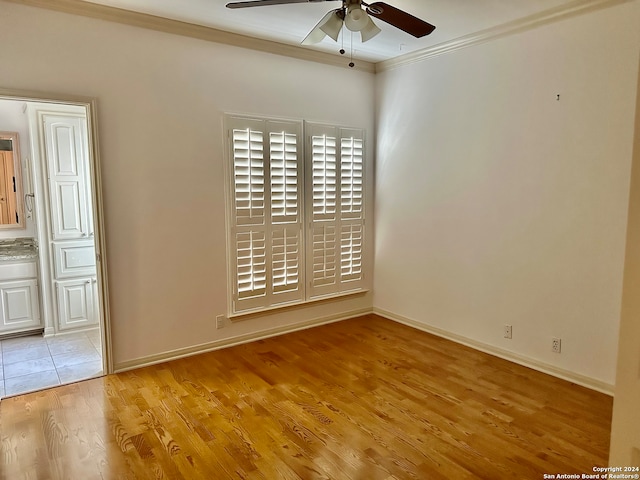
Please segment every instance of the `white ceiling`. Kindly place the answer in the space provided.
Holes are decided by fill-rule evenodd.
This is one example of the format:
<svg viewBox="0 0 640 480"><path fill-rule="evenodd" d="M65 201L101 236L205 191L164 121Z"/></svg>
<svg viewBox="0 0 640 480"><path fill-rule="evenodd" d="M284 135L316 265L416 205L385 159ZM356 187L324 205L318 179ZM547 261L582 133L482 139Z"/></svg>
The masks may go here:
<svg viewBox="0 0 640 480"><path fill-rule="evenodd" d="M436 26L436 30L431 35L417 39L379 20L373 20L383 32L362 45L358 34L353 35L354 58L375 62L388 59L455 39L548 10L576 2L573 0L385 0L389 4L395 6ZM94 3L172 19L297 46L327 11L340 7L341 3L336 1L267 6L237 9L229 9L224 6L230 0L88 0ZM341 45L326 37L322 43L307 48L338 54ZM344 35L344 49L349 51L351 34Z"/></svg>

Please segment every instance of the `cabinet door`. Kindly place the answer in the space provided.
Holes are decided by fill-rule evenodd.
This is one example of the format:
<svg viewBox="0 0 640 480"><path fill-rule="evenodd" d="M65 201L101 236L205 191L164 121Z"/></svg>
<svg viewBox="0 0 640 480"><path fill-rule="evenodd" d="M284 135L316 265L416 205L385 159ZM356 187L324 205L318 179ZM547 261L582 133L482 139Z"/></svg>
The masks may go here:
<svg viewBox="0 0 640 480"><path fill-rule="evenodd" d="M52 242L52 247L54 263L54 274L56 279L74 278L92 276L96 276L96 259L94 242L91 240L78 240L76 241L70 241Z"/></svg>
<svg viewBox="0 0 640 480"><path fill-rule="evenodd" d="M94 325L98 323L95 304L95 290L93 278L83 278L56 282L58 302L58 325L60 330L63 330Z"/></svg>
<svg viewBox="0 0 640 480"><path fill-rule="evenodd" d="M5 333L40 327L41 325L38 298L37 282L34 278L33 280L27 280L4 282L0 283L0 302L2 310L2 321L0 324L0 332Z"/></svg>
<svg viewBox="0 0 640 480"><path fill-rule="evenodd" d="M84 117L77 117L69 115L61 115L45 114L43 118L47 173L49 180L51 221L52 225L52 240L75 239L90 237L93 233L91 224L90 204L87 194L88 190L87 186L88 178L86 170L87 162L87 147L84 140L86 136L86 121Z"/></svg>

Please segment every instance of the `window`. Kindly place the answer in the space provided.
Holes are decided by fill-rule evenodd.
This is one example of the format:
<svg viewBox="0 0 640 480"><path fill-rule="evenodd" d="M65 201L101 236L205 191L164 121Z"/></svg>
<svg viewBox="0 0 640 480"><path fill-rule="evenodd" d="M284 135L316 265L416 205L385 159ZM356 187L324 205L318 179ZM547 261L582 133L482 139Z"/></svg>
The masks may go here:
<svg viewBox="0 0 640 480"><path fill-rule="evenodd" d="M228 143L228 231L229 271L231 286L231 315L303 302L362 289L365 276L363 266L364 240L364 142L362 130L291 121L252 118L227 115L225 121ZM302 141L303 125L308 141Z"/></svg>

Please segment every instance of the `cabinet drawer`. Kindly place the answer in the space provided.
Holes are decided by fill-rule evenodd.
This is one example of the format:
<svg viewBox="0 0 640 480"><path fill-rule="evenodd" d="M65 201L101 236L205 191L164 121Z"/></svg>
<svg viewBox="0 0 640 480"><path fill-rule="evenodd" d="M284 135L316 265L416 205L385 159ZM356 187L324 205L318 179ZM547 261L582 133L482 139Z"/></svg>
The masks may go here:
<svg viewBox="0 0 640 480"><path fill-rule="evenodd" d="M54 242L54 253L55 277L58 279L95 275L96 271L95 258L95 249L93 241L80 241Z"/></svg>
<svg viewBox="0 0 640 480"><path fill-rule="evenodd" d="M22 263L0 263L0 281L8 281L22 279L37 278L37 269L36 262L24 262Z"/></svg>

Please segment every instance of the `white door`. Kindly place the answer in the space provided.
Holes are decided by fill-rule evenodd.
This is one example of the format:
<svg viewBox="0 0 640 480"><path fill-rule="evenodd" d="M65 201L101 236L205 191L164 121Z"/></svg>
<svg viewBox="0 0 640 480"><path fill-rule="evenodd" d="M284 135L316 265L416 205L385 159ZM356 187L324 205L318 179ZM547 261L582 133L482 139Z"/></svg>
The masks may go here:
<svg viewBox="0 0 640 480"><path fill-rule="evenodd" d="M48 114L42 115L43 121L50 196L50 209L52 228L52 240L74 239L87 238L93 233L89 223L91 218L87 193L87 151L84 141L86 137L86 118L77 116Z"/></svg>
<svg viewBox="0 0 640 480"><path fill-rule="evenodd" d="M95 295L95 284L93 278L81 278L72 280L58 281L56 284L58 302L58 318L60 330L65 330L82 327L89 327L98 324L94 295Z"/></svg>
<svg viewBox="0 0 640 480"><path fill-rule="evenodd" d="M0 326L0 331L5 332L19 331L24 329L41 327L40 322L36 280L20 280L0 283L0 302L2 310L2 323Z"/></svg>
<svg viewBox="0 0 640 480"><path fill-rule="evenodd" d="M43 269L48 278L48 291L55 290L46 306L53 307L49 310L55 319L55 331L65 331L75 328L83 328L98 325L100 316L95 293L96 270L96 257L92 210L87 118L85 110L66 106L32 105L32 123L38 124L37 133L42 155L41 163L46 194L47 214L47 240L51 262L46 262Z"/></svg>

